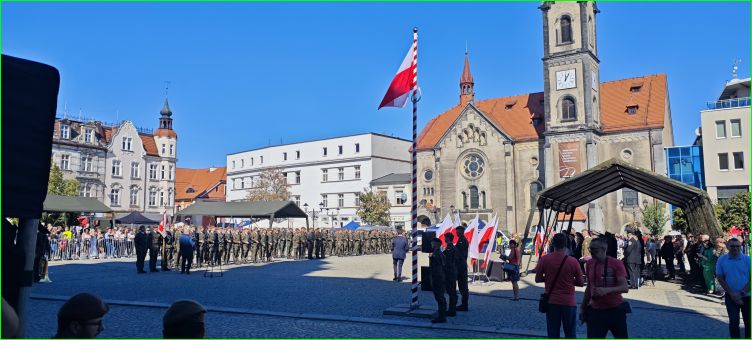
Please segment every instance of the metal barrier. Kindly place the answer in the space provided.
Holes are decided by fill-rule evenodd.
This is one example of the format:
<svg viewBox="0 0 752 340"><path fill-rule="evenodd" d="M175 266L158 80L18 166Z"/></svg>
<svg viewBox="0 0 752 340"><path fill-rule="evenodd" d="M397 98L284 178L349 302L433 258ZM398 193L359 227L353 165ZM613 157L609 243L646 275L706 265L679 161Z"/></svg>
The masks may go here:
<svg viewBox="0 0 752 340"><path fill-rule="evenodd" d="M53 261L58 261L88 259L99 259L131 257L135 255L135 248L133 240L127 239L121 239L85 238L81 237L68 239L54 236L49 238L51 251L50 258Z"/></svg>

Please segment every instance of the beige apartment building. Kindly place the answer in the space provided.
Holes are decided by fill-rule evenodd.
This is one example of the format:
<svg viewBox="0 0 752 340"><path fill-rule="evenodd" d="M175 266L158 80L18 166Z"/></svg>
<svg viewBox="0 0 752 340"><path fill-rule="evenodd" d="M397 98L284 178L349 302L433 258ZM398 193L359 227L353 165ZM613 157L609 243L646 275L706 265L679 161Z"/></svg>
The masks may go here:
<svg viewBox="0 0 752 340"><path fill-rule="evenodd" d="M701 125L704 160L704 170L708 194L713 202L726 199L740 192L749 192L750 178L749 162L750 150L750 78L744 79L733 79L727 83L718 99L707 103L706 110L701 111Z"/></svg>

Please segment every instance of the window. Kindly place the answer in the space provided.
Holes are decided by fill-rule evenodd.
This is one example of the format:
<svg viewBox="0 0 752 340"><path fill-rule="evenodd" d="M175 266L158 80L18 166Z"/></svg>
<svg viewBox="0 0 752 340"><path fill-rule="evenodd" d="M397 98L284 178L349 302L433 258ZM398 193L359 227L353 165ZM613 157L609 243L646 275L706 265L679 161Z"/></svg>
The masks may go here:
<svg viewBox="0 0 752 340"><path fill-rule="evenodd" d="M328 182L328 169L322 169L322 181L324 182Z"/></svg>
<svg viewBox="0 0 752 340"><path fill-rule="evenodd" d="M165 206L165 198L164 191L160 191L159 194L159 206Z"/></svg>
<svg viewBox="0 0 752 340"><path fill-rule="evenodd" d="M744 168L744 156L743 152L734 152L733 155L734 169L737 170L743 170Z"/></svg>
<svg viewBox="0 0 752 340"><path fill-rule="evenodd" d="M562 121L572 121L577 119L576 110L575 104L573 99L568 97L562 100Z"/></svg>
<svg viewBox="0 0 752 340"><path fill-rule="evenodd" d="M169 154L172 155L174 154L174 146L175 145L171 144L169 146Z"/></svg>
<svg viewBox="0 0 752 340"><path fill-rule="evenodd" d="M118 176L118 177L122 176L121 173L121 161L117 160L113 160L112 165L112 175L114 176Z"/></svg>
<svg viewBox="0 0 752 340"><path fill-rule="evenodd" d="M264 161L264 157L262 156L260 156L260 164L263 164Z"/></svg>
<svg viewBox="0 0 752 340"><path fill-rule="evenodd" d="M134 178L140 178L140 166L138 162L133 162L131 165L131 177Z"/></svg>
<svg viewBox="0 0 752 340"><path fill-rule="evenodd" d="M166 170L165 165L161 165L160 178L162 180L164 180L166 177Z"/></svg>
<svg viewBox="0 0 752 340"><path fill-rule="evenodd" d="M293 201L294 201L296 205L300 206L300 196L298 195L294 196L293 197Z"/></svg>
<svg viewBox="0 0 752 340"><path fill-rule="evenodd" d="M169 180L173 180L173 167L171 164L169 167L168 177L169 175Z"/></svg>
<svg viewBox="0 0 752 340"><path fill-rule="evenodd" d="M630 88L630 92L635 93L637 93L641 91L641 87L643 87L640 85L636 85L631 87Z"/></svg>
<svg viewBox="0 0 752 340"><path fill-rule="evenodd" d="M300 151L296 151L296 160L299 159L300 159Z"/></svg>
<svg viewBox="0 0 752 340"><path fill-rule="evenodd" d="M69 170L70 162L70 155L66 154L62 154L61 157L60 168L63 170Z"/></svg>
<svg viewBox="0 0 752 340"><path fill-rule="evenodd" d="M463 166L465 175L471 178L477 178L483 175L484 169L484 160L477 154L472 153L466 156L463 162Z"/></svg>
<svg viewBox="0 0 752 340"><path fill-rule="evenodd" d="M731 127L731 137L740 137L742 136L741 127L741 121L738 119L732 119L731 121L730 119Z"/></svg>
<svg viewBox="0 0 752 340"><path fill-rule="evenodd" d="M248 176L250 177L243 177L241 181L242 181L241 186L242 189L248 188L252 188L252 177Z"/></svg>
<svg viewBox="0 0 752 340"><path fill-rule="evenodd" d="M156 180L157 178L157 164L149 164L149 179Z"/></svg>
<svg viewBox="0 0 752 340"><path fill-rule="evenodd" d="M122 140L122 150L127 151L132 151L132 138L130 137L123 137Z"/></svg>
<svg viewBox="0 0 752 340"><path fill-rule="evenodd" d="M355 179L360 179L361 177L361 170L360 166L356 166L354 167L355 169Z"/></svg>
<svg viewBox="0 0 752 340"><path fill-rule="evenodd" d="M235 169L236 167L236 163L233 159L232 164L232 169Z"/></svg>
<svg viewBox="0 0 752 340"><path fill-rule="evenodd" d="M322 150L323 152L323 156L326 157L327 155L327 149L325 146Z"/></svg>
<svg viewBox="0 0 752 340"><path fill-rule="evenodd" d="M161 146L161 150L163 155L166 154L166 144L162 144Z"/></svg>
<svg viewBox="0 0 752 340"><path fill-rule="evenodd" d="M340 167L339 169L338 167L338 180L340 180L340 181L344 180L344 168Z"/></svg>
<svg viewBox="0 0 752 340"><path fill-rule="evenodd" d="M244 166L244 159L241 159L240 162L240 168L242 169Z"/></svg>
<svg viewBox="0 0 752 340"><path fill-rule="evenodd" d="M463 208L464 207L468 206L467 205L467 192L466 194L463 190L462 195Z"/></svg>
<svg viewBox="0 0 752 340"><path fill-rule="evenodd" d="M630 115L634 115L636 114L638 110L638 106L636 105L629 105L631 106L627 106L627 113Z"/></svg>
<svg viewBox="0 0 752 340"><path fill-rule="evenodd" d="M719 170L724 171L725 171L729 170L729 165L728 154L726 153L720 153L719 155L718 153Z"/></svg>
<svg viewBox="0 0 752 340"><path fill-rule="evenodd" d="M87 143L92 143L93 137L93 130L88 128L87 127L84 131L84 142Z"/></svg>
<svg viewBox="0 0 752 340"><path fill-rule="evenodd" d="M355 152L358 153L360 152L360 145L359 143L355 143Z"/></svg>
<svg viewBox="0 0 752 340"><path fill-rule="evenodd" d="M173 204L173 194L171 190L169 190L167 194L167 206L172 206Z"/></svg>
<svg viewBox="0 0 752 340"><path fill-rule="evenodd" d="M283 160L286 161L287 159L287 152L283 152Z"/></svg>
<svg viewBox="0 0 752 340"><path fill-rule="evenodd" d="M252 157L250 158L251 164L249 165L253 166L254 164L254 158Z"/></svg>
<svg viewBox="0 0 752 340"><path fill-rule="evenodd" d="M300 171L296 171L295 174L295 182L293 183L297 184L300 184L301 182L301 173Z"/></svg>
<svg viewBox="0 0 752 340"><path fill-rule="evenodd" d="M478 209L479 207L479 195L478 188L475 186L470 186L470 208L473 209Z"/></svg>
<svg viewBox="0 0 752 340"><path fill-rule="evenodd" d="M337 207L342 208L344 207L344 194L338 194Z"/></svg>
<svg viewBox="0 0 752 340"><path fill-rule="evenodd" d="M433 171L429 169L424 172L424 180L427 181L431 181L433 177Z"/></svg>
<svg viewBox="0 0 752 340"><path fill-rule="evenodd" d="M136 188L131 188L130 193L130 204L131 206L135 206L138 205L138 189Z"/></svg>
<svg viewBox="0 0 752 340"><path fill-rule="evenodd" d="M61 125L61 138L64 139L69 139L70 137L70 129L69 125Z"/></svg>
<svg viewBox="0 0 752 340"><path fill-rule="evenodd" d="M113 206L119 206L120 189L118 188L112 188L110 192L110 205Z"/></svg>
<svg viewBox="0 0 752 340"><path fill-rule="evenodd" d="M89 184L81 184L80 189L80 196L83 197L91 197L91 185Z"/></svg>
<svg viewBox="0 0 752 340"><path fill-rule="evenodd" d="M282 177L284 184L288 184L289 183L288 180L288 173L286 172L282 172Z"/></svg>
<svg viewBox="0 0 752 340"><path fill-rule="evenodd" d="M85 172L92 172L93 170L93 158L90 156L82 156L81 159L81 170Z"/></svg>
<svg viewBox="0 0 752 340"><path fill-rule="evenodd" d="M396 204L398 205L402 205L406 204L407 198L408 197L404 194L403 190L396 190L395 192Z"/></svg>
<svg viewBox="0 0 752 340"><path fill-rule="evenodd" d="M361 206L360 205L360 193L354 193L354 205L357 207Z"/></svg>
<svg viewBox="0 0 752 340"><path fill-rule="evenodd" d="M148 201L149 206L153 207L156 206L156 200L157 192L155 188L151 188L149 191L149 203Z"/></svg>
<svg viewBox="0 0 752 340"><path fill-rule="evenodd" d="M232 188L235 189L241 189L242 185L242 178L234 178L233 180L233 184Z"/></svg>
<svg viewBox="0 0 752 340"><path fill-rule="evenodd" d="M629 188L624 188L623 187L622 192L624 207L633 208L638 207L639 204L638 199L638 195L637 191L634 190Z"/></svg>
<svg viewBox="0 0 752 340"><path fill-rule="evenodd" d="M343 147L344 146L340 145L338 147L338 154L341 155L343 154Z"/></svg>
<svg viewBox="0 0 752 340"><path fill-rule="evenodd" d="M725 187L718 187L717 192L718 202L722 202L740 193L745 192L749 192L749 186L727 186Z"/></svg>
<svg viewBox="0 0 752 340"><path fill-rule="evenodd" d="M328 198L327 200L328 196L326 194L322 194L322 200L323 206L324 208L328 207Z"/></svg>
<svg viewBox="0 0 752 340"><path fill-rule="evenodd" d="M542 188L541 184L537 182L534 182L530 184L530 189L531 207L535 207L537 202L536 201L538 193L540 192Z"/></svg>
<svg viewBox="0 0 752 340"><path fill-rule="evenodd" d="M560 23L561 35L561 43L571 43L572 41L572 35L571 20L569 16L563 16L561 19Z"/></svg>
<svg viewBox="0 0 752 340"><path fill-rule="evenodd" d="M726 138L726 128L725 121L717 121L715 122L716 126L716 138L719 139Z"/></svg>

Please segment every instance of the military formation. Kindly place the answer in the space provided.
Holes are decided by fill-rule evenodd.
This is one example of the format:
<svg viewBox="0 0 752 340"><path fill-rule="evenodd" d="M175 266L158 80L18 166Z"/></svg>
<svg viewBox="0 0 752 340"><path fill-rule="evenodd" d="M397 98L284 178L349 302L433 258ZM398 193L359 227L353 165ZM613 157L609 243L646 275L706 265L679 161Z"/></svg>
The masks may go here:
<svg viewBox="0 0 752 340"><path fill-rule="evenodd" d="M344 229L296 228L225 228L213 226L189 227L194 243L194 265L198 267L271 262L277 259L292 259L296 260L325 258L327 256L356 256L389 253L392 239L397 234L392 231L353 231ZM162 271L171 266L180 267L180 248L178 227L174 227L165 232L162 254Z"/></svg>

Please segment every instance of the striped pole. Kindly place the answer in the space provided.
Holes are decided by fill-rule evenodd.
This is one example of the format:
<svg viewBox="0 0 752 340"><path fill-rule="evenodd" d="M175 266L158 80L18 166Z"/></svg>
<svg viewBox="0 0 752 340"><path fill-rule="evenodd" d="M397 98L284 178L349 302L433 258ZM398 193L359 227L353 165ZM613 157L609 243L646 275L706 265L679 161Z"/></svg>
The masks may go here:
<svg viewBox="0 0 752 340"><path fill-rule="evenodd" d="M414 85L412 99L413 106L412 127L412 200L411 213L412 233L411 237L412 241L411 245L412 251L412 273L411 302L410 306L411 310L415 309L419 306L418 301L418 258L417 235L417 149L417 104L418 100L417 69L417 36L418 28L414 26L413 31L414 35L413 46L413 55L414 75L413 81Z"/></svg>

